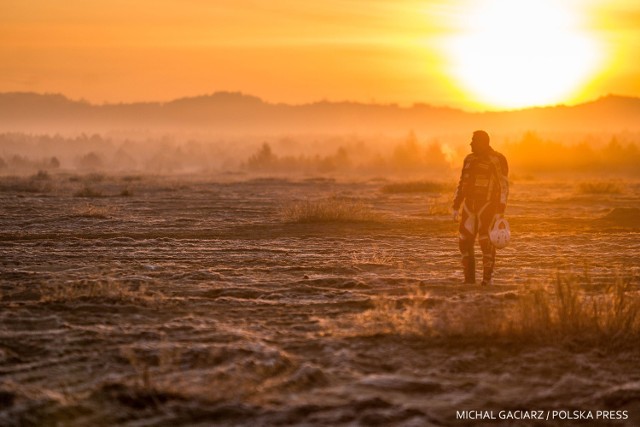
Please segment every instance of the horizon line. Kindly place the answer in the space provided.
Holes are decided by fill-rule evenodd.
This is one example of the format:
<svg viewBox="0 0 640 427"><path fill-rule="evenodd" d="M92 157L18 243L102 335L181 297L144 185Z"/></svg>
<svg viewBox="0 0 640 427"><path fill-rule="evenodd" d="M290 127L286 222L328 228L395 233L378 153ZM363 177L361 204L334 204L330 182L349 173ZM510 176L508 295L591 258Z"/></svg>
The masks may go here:
<svg viewBox="0 0 640 427"><path fill-rule="evenodd" d="M509 109L494 109L476 110L446 105L437 105L424 102L414 102L408 106L404 106L396 102L369 102L349 100L334 100L322 99L310 102L300 103L274 102L246 92L229 90L220 90L215 92L183 96L164 101L155 100L135 101L105 101L101 103L88 100L84 98L75 99L61 92L12 91L0 92L0 96L5 95L28 95L60 97L72 102L86 104L93 106L111 106L145 104L156 104L165 105L179 101L212 97L216 95L234 95L249 98L253 98L265 104L275 106L281 105L294 107L298 107L322 104L349 104L366 106L393 107L404 109L410 109L423 106L438 109L446 109L459 111L472 114L477 113L490 113L513 112L537 109L565 107L572 107L591 103L608 98L617 98L640 99L638 96L624 95L610 93L593 98L589 100L573 104L565 103L538 105Z"/></svg>

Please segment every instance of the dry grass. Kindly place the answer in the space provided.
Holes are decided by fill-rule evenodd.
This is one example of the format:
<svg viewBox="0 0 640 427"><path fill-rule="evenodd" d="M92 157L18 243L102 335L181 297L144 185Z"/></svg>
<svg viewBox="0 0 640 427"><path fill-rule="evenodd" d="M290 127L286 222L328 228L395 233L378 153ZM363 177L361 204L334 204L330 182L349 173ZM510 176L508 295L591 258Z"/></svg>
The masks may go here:
<svg viewBox="0 0 640 427"><path fill-rule="evenodd" d="M640 296L637 290L632 288L629 280L616 279L603 290L596 292L587 292L576 277L558 275L551 286L540 286L521 290L516 298L503 300L498 303L470 306L466 303L444 302L434 298L428 292L418 291L402 302L383 296L372 299L373 308L358 314L326 325L329 329L338 334L353 331L358 335L394 334L453 339L487 343L507 342L525 345L534 343L548 345L582 344L607 348L637 346L640 342Z"/></svg>
<svg viewBox="0 0 640 427"><path fill-rule="evenodd" d="M89 186L85 186L85 187L78 191L74 193L74 197L96 198L103 197L103 193L100 191L93 188Z"/></svg>
<svg viewBox="0 0 640 427"><path fill-rule="evenodd" d="M410 295L408 300L404 305L392 299L385 297L378 297L373 299L373 308L362 313L356 315L353 320L353 325L358 329L358 333L367 335L388 334L397 333L403 335L433 335L434 330L433 325L434 321L433 312L427 308L427 304L430 297L429 294L423 291L418 291L416 294Z"/></svg>
<svg viewBox="0 0 640 427"><path fill-rule="evenodd" d="M32 180L47 180L51 179L51 177L49 173L47 171L43 170L39 170L36 174L31 177Z"/></svg>
<svg viewBox="0 0 640 427"><path fill-rule="evenodd" d="M623 344L627 342L636 342L640 336L640 299L638 293L633 290L629 280L616 279L601 292L589 293L580 288L578 280L574 277L557 275L553 288L553 292L549 292L543 288L534 288L522 296L517 307L511 317L514 321L511 329L518 334L539 341L554 339L558 341L569 340L616 344Z"/></svg>
<svg viewBox="0 0 640 427"><path fill-rule="evenodd" d="M130 285L115 281L100 281L102 282L80 283L71 283L59 285L46 286L42 291L40 301L45 302L71 302L83 300L93 300L142 304L157 303L163 299L162 293L148 291L145 285L137 286Z"/></svg>
<svg viewBox="0 0 640 427"><path fill-rule="evenodd" d="M117 210L116 208L108 206L98 206L87 203L83 205L75 207L71 210L72 216L76 217L85 218L89 218L106 219L111 217Z"/></svg>
<svg viewBox="0 0 640 427"><path fill-rule="evenodd" d="M132 197L134 194L133 190L131 188L127 187L127 188L122 189L120 193L118 194L122 197Z"/></svg>
<svg viewBox="0 0 640 427"><path fill-rule="evenodd" d="M130 346L125 346L120 349L121 355L126 359L136 372L136 386L143 390L150 391L155 391L158 389L157 376L173 371L181 369L180 365L180 361L183 352L181 348L172 346L165 342L157 348L157 356L145 355L143 351Z"/></svg>
<svg viewBox="0 0 640 427"><path fill-rule="evenodd" d="M408 182L392 183L384 185L381 190L383 192L388 194L407 193L441 193L451 189L450 185L438 182L428 181L410 181Z"/></svg>
<svg viewBox="0 0 640 427"><path fill-rule="evenodd" d="M402 266L402 262L395 257L384 250L381 250L375 247L370 250L363 252L353 252L351 255L351 261L354 266L361 265L390 266Z"/></svg>
<svg viewBox="0 0 640 427"><path fill-rule="evenodd" d="M450 215L452 210L453 196L445 195L441 196L435 197L430 197L427 202L427 214L431 216L446 215Z"/></svg>
<svg viewBox="0 0 640 427"><path fill-rule="evenodd" d="M623 191L623 187L619 183L611 182L585 182L580 184L579 183L578 191L582 194L621 194Z"/></svg>
<svg viewBox="0 0 640 427"><path fill-rule="evenodd" d="M335 197L313 201L309 200L291 203L280 210L280 215L285 222L294 223L320 223L343 222L371 222L378 221L382 218L380 214L374 211L360 200L354 199Z"/></svg>
<svg viewBox="0 0 640 427"><path fill-rule="evenodd" d="M0 179L0 191L5 192L43 193L47 193L52 191L54 187L48 173L42 173L40 172L28 178L18 177L11 177L11 176Z"/></svg>

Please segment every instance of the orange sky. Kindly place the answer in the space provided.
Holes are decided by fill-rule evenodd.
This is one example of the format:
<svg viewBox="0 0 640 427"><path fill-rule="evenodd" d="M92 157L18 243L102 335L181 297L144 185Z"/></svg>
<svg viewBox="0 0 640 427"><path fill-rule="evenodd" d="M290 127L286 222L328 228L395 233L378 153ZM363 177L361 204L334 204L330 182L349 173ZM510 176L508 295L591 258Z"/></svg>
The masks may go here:
<svg viewBox="0 0 640 427"><path fill-rule="evenodd" d="M640 63L635 59L640 49L640 3L636 0L555 0L564 7L557 11L551 3L540 13L559 17L538 26L533 8L521 25L517 11L502 7L501 0L324 0L316 3L299 0L90 0L0 0L0 91L28 91L58 93L95 102L162 101L225 90L253 94L271 102L304 103L323 99L409 104L420 102L474 109L514 108L549 103L586 101L610 93L640 97ZM520 48L505 45L494 51L514 31L529 31L513 38ZM547 58L544 43L558 45L560 50ZM479 16L492 3L500 16ZM508 0L537 8L540 0ZM549 71L555 67L567 71L561 80ZM514 81L499 90L498 85L515 74ZM516 91L531 85L534 96ZM543 39L545 34L555 38L567 37L566 42ZM544 93L554 83L559 86L554 93ZM479 53L484 64L475 69ZM520 66L512 71L509 67L520 60ZM577 64L574 77L569 65ZM485 44L478 53L477 40ZM572 58L582 48L584 56ZM535 45L540 44L541 51L535 54ZM568 66L560 62L569 57Z"/></svg>

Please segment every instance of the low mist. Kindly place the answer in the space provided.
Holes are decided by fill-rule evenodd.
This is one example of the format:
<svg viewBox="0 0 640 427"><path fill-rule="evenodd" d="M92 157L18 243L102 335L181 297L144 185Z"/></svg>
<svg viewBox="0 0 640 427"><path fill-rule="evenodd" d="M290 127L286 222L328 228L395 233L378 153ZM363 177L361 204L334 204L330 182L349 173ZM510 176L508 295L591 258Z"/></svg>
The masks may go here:
<svg viewBox="0 0 640 427"><path fill-rule="evenodd" d="M463 158L469 151L467 134L425 137L408 130L403 137L343 135L281 135L216 137L178 134L156 135L120 135L100 134L68 136L46 134L0 133L0 175L30 175L39 171L83 173L98 172L112 174L205 174L234 177L245 175L277 175L294 177L327 176L351 178L420 176L450 180L458 174ZM512 178L565 173L621 175L637 176L640 162L640 134L633 133L553 135L546 136L535 132L527 132L517 135L493 135L492 147L506 155L510 163Z"/></svg>

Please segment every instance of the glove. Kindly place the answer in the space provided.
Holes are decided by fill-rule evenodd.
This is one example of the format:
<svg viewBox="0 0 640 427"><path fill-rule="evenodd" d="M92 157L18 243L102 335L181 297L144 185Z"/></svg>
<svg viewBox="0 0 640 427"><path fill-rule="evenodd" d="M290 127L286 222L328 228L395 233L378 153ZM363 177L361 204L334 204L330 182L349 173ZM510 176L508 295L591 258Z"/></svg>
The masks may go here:
<svg viewBox="0 0 640 427"><path fill-rule="evenodd" d="M452 210L452 219L454 222L458 222L459 220L459 210L454 208Z"/></svg>

